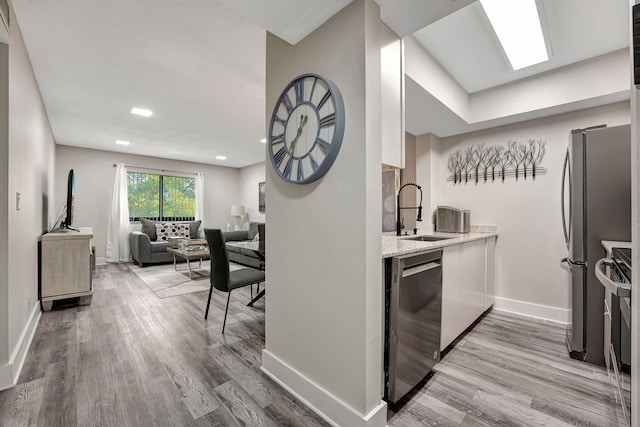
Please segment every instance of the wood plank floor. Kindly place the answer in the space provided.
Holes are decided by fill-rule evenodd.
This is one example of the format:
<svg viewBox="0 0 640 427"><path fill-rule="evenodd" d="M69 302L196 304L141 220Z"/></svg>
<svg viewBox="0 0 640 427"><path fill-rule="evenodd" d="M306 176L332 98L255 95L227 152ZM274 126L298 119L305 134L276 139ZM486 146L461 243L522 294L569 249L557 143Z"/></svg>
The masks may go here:
<svg viewBox="0 0 640 427"><path fill-rule="evenodd" d="M201 292L160 299L124 264L98 267L94 277L94 296L91 306L73 307L43 313L17 387L0 393L0 426L317 426L328 425L259 370L264 339L264 301L258 302L253 308L244 306L249 299L249 288L234 291L224 337L220 332L227 294L215 293L208 321L203 319L207 293ZM556 325L492 311L445 356L430 378L398 404L389 409L388 426L455 426L576 425L615 426L620 418L604 369L570 360L563 343L563 328Z"/></svg>
<svg viewBox="0 0 640 427"><path fill-rule="evenodd" d="M472 330L458 339L419 388L415 389L396 405L389 408L388 426L624 426L623 413L617 403L611 387L606 369L569 359L565 342L565 327L559 324L541 321L497 311L492 311L476 324Z"/></svg>

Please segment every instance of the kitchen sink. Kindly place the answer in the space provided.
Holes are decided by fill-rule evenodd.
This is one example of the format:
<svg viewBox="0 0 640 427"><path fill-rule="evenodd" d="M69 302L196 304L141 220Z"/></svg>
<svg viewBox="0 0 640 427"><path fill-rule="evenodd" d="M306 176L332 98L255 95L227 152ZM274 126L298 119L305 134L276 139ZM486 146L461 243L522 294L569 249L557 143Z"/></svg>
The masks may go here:
<svg viewBox="0 0 640 427"><path fill-rule="evenodd" d="M427 235L423 235L421 236L417 236L403 239L406 240L420 241L431 242L445 240L450 239L456 237L442 237Z"/></svg>

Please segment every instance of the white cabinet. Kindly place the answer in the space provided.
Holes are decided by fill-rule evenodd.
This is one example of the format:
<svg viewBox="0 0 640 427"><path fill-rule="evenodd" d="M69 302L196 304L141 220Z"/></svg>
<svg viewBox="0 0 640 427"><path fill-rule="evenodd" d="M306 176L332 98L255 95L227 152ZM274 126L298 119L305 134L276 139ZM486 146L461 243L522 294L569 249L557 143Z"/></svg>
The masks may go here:
<svg viewBox="0 0 640 427"><path fill-rule="evenodd" d="M404 85L403 52L402 40L385 25L381 24L381 132L382 143L381 150L381 159L383 164L404 169L405 163L404 108Z"/></svg>
<svg viewBox="0 0 640 427"><path fill-rule="evenodd" d="M460 332L466 328L467 322L465 298L464 291L462 286L463 274L461 269L462 261L463 244L443 248L442 269L443 276L442 285L441 331L441 335L440 346L442 351L445 348L458 336Z"/></svg>
<svg viewBox="0 0 640 427"><path fill-rule="evenodd" d="M487 276L489 275L493 278L495 269L488 266L488 261L493 262L495 258L495 236L488 239L482 239L443 248L442 314L441 319L441 350L447 347L451 342L474 322L491 304L487 305ZM493 283L490 287L491 296L490 300L493 301Z"/></svg>
<svg viewBox="0 0 640 427"><path fill-rule="evenodd" d="M78 230L62 230L45 234L41 237L41 298L43 310L47 311L51 309L53 301L61 299L80 297L80 304L90 304L92 296L91 247L91 240L93 233L91 228L82 228Z"/></svg>
<svg viewBox="0 0 640 427"><path fill-rule="evenodd" d="M486 272L485 295L485 311L495 303L495 278L496 262L495 255L496 237L494 236L486 239Z"/></svg>

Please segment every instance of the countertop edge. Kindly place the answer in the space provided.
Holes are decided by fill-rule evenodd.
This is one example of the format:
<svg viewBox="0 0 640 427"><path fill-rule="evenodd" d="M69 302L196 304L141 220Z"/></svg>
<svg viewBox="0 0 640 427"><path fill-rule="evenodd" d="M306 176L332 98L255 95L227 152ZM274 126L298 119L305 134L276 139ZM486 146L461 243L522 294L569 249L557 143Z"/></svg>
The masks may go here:
<svg viewBox="0 0 640 427"><path fill-rule="evenodd" d="M457 245L498 236L497 232L493 233L476 233L462 234L458 236L454 236L448 239L430 242L418 242L414 241L408 242L412 247L401 248L401 249L396 248L393 250L385 250L383 249L381 259L402 255L444 248L445 247ZM396 243L403 240L402 237L399 238L395 236L383 236L382 237L384 247L384 240L393 239Z"/></svg>

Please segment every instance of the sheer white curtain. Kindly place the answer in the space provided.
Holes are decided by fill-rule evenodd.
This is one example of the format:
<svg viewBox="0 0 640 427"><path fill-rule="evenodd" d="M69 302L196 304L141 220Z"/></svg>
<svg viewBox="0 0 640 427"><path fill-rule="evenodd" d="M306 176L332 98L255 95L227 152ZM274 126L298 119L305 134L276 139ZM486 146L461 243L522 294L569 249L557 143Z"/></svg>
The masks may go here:
<svg viewBox="0 0 640 427"><path fill-rule="evenodd" d="M195 176L195 220L204 220L204 173L196 173Z"/></svg>
<svg viewBox="0 0 640 427"><path fill-rule="evenodd" d="M106 252L106 262L125 262L130 260L129 233L129 220L128 197L126 168L124 164L118 163L115 169L114 182L112 196L110 213L108 222Z"/></svg>

